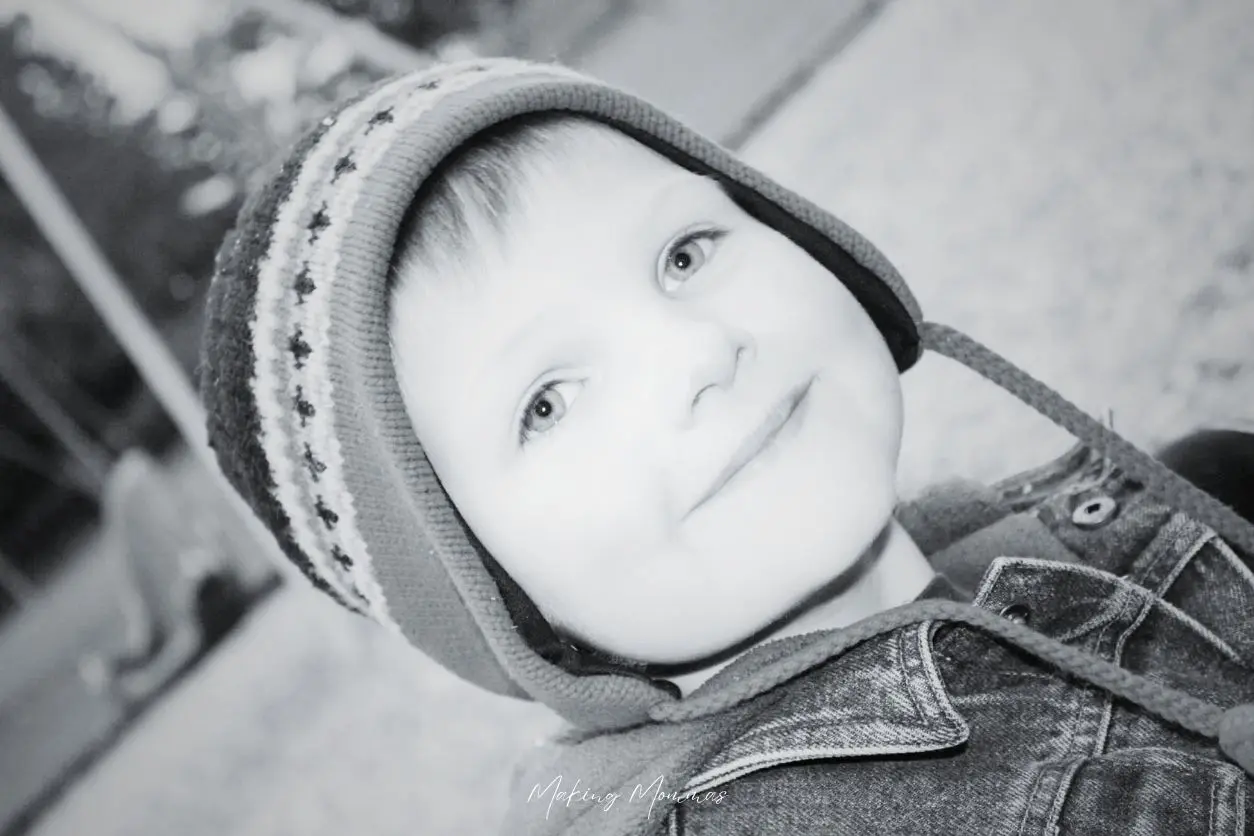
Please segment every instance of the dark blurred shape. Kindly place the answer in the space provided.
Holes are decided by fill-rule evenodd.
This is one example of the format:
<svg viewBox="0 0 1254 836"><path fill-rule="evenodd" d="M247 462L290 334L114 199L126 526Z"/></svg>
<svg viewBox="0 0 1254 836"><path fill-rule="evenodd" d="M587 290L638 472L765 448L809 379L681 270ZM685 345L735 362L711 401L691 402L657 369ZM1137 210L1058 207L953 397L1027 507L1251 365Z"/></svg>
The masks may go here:
<svg viewBox="0 0 1254 836"><path fill-rule="evenodd" d="M206 645L216 644L232 631L247 612L254 598L233 574L218 571L207 574L196 586L194 617Z"/></svg>
<svg viewBox="0 0 1254 836"><path fill-rule="evenodd" d="M477 30L507 16L517 0L317 0L321 5L346 16L365 19L381 31L416 48L428 48L449 35Z"/></svg>
<svg viewBox="0 0 1254 836"><path fill-rule="evenodd" d="M1167 445L1156 455L1162 462L1199 488L1225 503L1244 518L1254 522L1254 432L1229 429L1202 429L1189 434Z"/></svg>

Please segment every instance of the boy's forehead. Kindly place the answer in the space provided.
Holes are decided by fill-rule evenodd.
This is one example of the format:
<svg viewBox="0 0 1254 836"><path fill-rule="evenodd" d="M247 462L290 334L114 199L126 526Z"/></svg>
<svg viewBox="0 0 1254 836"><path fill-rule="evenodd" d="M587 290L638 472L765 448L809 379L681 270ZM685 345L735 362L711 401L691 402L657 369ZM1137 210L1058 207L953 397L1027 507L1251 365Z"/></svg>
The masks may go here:
<svg viewBox="0 0 1254 836"><path fill-rule="evenodd" d="M569 171L550 179L540 179L522 202L520 215L510 224L501 248L484 265L489 278L484 289L504 281L530 292L595 292L607 283L653 268L664 246L695 223L724 214L729 200L716 182L659 157L657 165L630 169L603 157L592 164L596 171Z"/></svg>
<svg viewBox="0 0 1254 836"><path fill-rule="evenodd" d="M528 205L551 203L577 205L584 211L593 208L605 212L636 207L622 207L621 200L632 197L645 202L664 190L703 187L714 183L634 139L610 128L584 129L568 139L563 148L544 162L535 173L520 184L523 198L521 217L543 221L538 212L526 212Z"/></svg>

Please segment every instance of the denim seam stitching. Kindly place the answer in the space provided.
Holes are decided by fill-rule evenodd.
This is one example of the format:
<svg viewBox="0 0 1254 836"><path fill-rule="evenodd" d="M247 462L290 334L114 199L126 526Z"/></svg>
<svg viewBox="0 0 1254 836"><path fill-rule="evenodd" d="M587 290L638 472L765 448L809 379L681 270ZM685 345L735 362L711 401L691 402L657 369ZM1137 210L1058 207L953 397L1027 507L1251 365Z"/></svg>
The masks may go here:
<svg viewBox="0 0 1254 836"><path fill-rule="evenodd" d="M932 701L925 710L933 712L922 714L929 724L940 724L947 731L965 738L969 736L969 728L965 720L954 706L939 671L931 641L930 630L932 622L926 622L915 633L919 658L923 668L924 679L931 691Z"/></svg>
<svg viewBox="0 0 1254 836"><path fill-rule="evenodd" d="M1120 618L1112 619L1112 625L1120 620L1125 610L1137 605L1139 610L1136 615L1116 639L1112 650L1111 661L1122 666L1122 658L1127 642L1152 611L1154 601L1150 600L1138 603L1138 596L1126 589L1120 589L1118 595L1123 602L1119 614ZM1091 751L1094 756L1105 752L1109 738L1111 724L1113 720L1114 696L1108 693L1104 697L1102 712Z"/></svg>
<svg viewBox="0 0 1254 836"><path fill-rule="evenodd" d="M1165 527L1171 527L1173 541L1178 542L1188 538L1188 545L1180 551L1159 549L1159 553L1154 562L1156 564L1169 554L1176 562L1154 590L1160 598L1171 588L1187 566L1208 542L1217 537L1215 533L1182 514L1175 514ZM1159 541L1157 536L1151 547Z"/></svg>
<svg viewBox="0 0 1254 836"><path fill-rule="evenodd" d="M1221 776L1216 776L1211 782L1210 800L1208 814L1208 834L1217 834L1217 801L1219 793L1220 779Z"/></svg>
<svg viewBox="0 0 1254 836"><path fill-rule="evenodd" d="M983 584L975 602L979 606L987 608L988 601L992 596L993 588L1007 570L1020 567L1036 571L1064 571L1082 574L1103 580L1119 579L1105 571L1084 565L1024 556L1000 556L994 560L992 565L986 574L987 584ZM1105 602L1102 611L1085 623L1055 638L1059 641L1068 641L1101 628L1117 616L1117 611L1121 605L1116 602Z"/></svg>
<svg viewBox="0 0 1254 836"><path fill-rule="evenodd" d="M1041 786L1051 769L1052 764L1046 764L1036 770L1032 785L1024 798L1024 806L1022 810L1017 831L1018 836L1028 836L1027 829L1033 808L1033 801L1041 793Z"/></svg>
<svg viewBox="0 0 1254 836"><path fill-rule="evenodd" d="M1244 777L1240 775L1229 773L1228 781L1234 785L1236 797L1233 806L1234 811L1239 811L1239 815L1232 815L1234 825L1233 836L1240 836L1245 828L1245 818L1247 813L1248 799L1248 784Z"/></svg>
<svg viewBox="0 0 1254 836"><path fill-rule="evenodd" d="M1237 554L1229 543L1212 531L1213 541L1226 562L1230 563L1246 582L1249 588L1254 592L1254 572Z"/></svg>
<svg viewBox="0 0 1254 836"><path fill-rule="evenodd" d="M907 634L912 631L898 630L895 637L895 661L906 685L905 690L911 702L915 715L927 724L931 718L921 704L916 693L916 678L908 668L906 662L907 645L908 641ZM922 626L926 627L926 622Z"/></svg>
<svg viewBox="0 0 1254 836"><path fill-rule="evenodd" d="M1059 771L1058 786L1051 804L1046 822L1046 833L1060 833L1061 815L1076 775L1086 759L1082 758L1076 758L1063 762L1067 765Z"/></svg>
<svg viewBox="0 0 1254 836"><path fill-rule="evenodd" d="M1117 577L1113 578L1133 594L1146 599L1151 610L1157 605L1166 615L1184 625L1216 649L1229 660L1244 667L1248 665L1241 655L1225 640L1186 612L1170 602L1164 596L1187 567L1197 556L1205 546L1212 543L1218 546L1227 546L1215 533L1207 530L1180 553L1176 553L1176 564L1154 591ZM1170 552L1161 552L1164 556Z"/></svg>
<svg viewBox="0 0 1254 836"><path fill-rule="evenodd" d="M1151 590L1105 571L1088 566L1028 557L998 557L994 563L999 572L1016 564L1055 571L1064 571L1089 576L1115 584L1119 591L1148 600L1151 605L1156 604L1161 605L1166 613L1188 626L1233 662L1245 666L1244 660L1228 643L1186 613ZM1113 612L1105 617L1088 622L1083 626L1090 630L1096 630L1115 618L1117 614ZM1056 638L1060 641L1066 641L1084 634L1078 627ZM1222 538L1212 537L1197 544L1197 550L1208 542L1223 543ZM1124 605L1113 606L1107 605L1106 609L1117 610ZM980 601L977 597L977 604L983 606L988 600ZM983 590L980 597L987 598ZM989 575L994 571L990 568Z"/></svg>
<svg viewBox="0 0 1254 836"><path fill-rule="evenodd" d="M1250 664L1222 638L1187 613L1181 610L1170 602L1160 598L1152 602L1161 606L1164 613L1174 620L1178 621L1196 633L1208 643L1215 647L1224 657L1235 664L1248 668Z"/></svg>
<svg viewBox="0 0 1254 836"><path fill-rule="evenodd" d="M668 815L666 824L667 826L668 836L684 836L679 819L680 817L680 810L684 808L678 804L672 807Z"/></svg>
<svg viewBox="0 0 1254 836"><path fill-rule="evenodd" d="M888 752L878 747L794 747L746 756L726 764L718 770L697 775L687 783L680 793L687 795L706 791L761 770L790 763L812 760L875 756L883 754L905 754L937 751L940 747L930 744L894 746Z"/></svg>

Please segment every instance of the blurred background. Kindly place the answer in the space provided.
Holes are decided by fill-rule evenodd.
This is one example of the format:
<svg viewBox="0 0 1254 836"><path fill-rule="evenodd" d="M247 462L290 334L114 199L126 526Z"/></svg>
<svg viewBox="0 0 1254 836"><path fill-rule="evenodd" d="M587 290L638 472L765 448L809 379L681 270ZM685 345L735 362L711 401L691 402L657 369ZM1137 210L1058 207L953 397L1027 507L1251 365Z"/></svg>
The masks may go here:
<svg viewBox="0 0 1254 836"><path fill-rule="evenodd" d="M648 97L869 234L901 268L929 316L981 339L1147 450L1196 427L1254 423L1254 5L1247 1L1125 0L1101 4L999 0L334 0L0 0L0 834L485 833L499 830L510 766L557 722L540 708L476 693L381 632L324 602L279 563L273 544L226 491L206 453L192 383L211 259L259 168L334 101L392 73L444 59L501 54L564 61ZM995 480L1060 454L1072 440L1045 420L951 362L928 356L906 377L907 427L900 476L903 497L951 475Z"/></svg>

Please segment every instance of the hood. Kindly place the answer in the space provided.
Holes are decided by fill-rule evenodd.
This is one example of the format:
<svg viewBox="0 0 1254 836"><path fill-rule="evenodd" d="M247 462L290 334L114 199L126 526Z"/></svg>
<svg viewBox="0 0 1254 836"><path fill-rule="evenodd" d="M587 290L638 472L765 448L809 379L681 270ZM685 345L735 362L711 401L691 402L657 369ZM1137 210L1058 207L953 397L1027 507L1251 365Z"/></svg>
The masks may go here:
<svg viewBox="0 0 1254 836"><path fill-rule="evenodd" d="M498 59L444 65L387 80L344 103L314 126L252 194L219 255L209 295L200 380L211 445L225 474L313 584L343 605L392 629L458 676L499 694L542 701L579 729L598 731L703 714L709 707L685 705L670 685L613 665L578 665L537 651L525 596L503 577L445 494L417 439L401 399L388 341L388 271L401 221L424 179L439 162L477 133L513 116L557 110L582 114L615 127L689 169L717 178L752 215L789 236L849 288L875 322L904 374L927 348L953 358L1015 395L1203 522L1254 552L1254 533L1232 510L1210 498L1002 358L951 328L926 322L911 292L883 253L836 217L780 185L642 100L560 66ZM763 690L745 687L744 700Z"/></svg>

